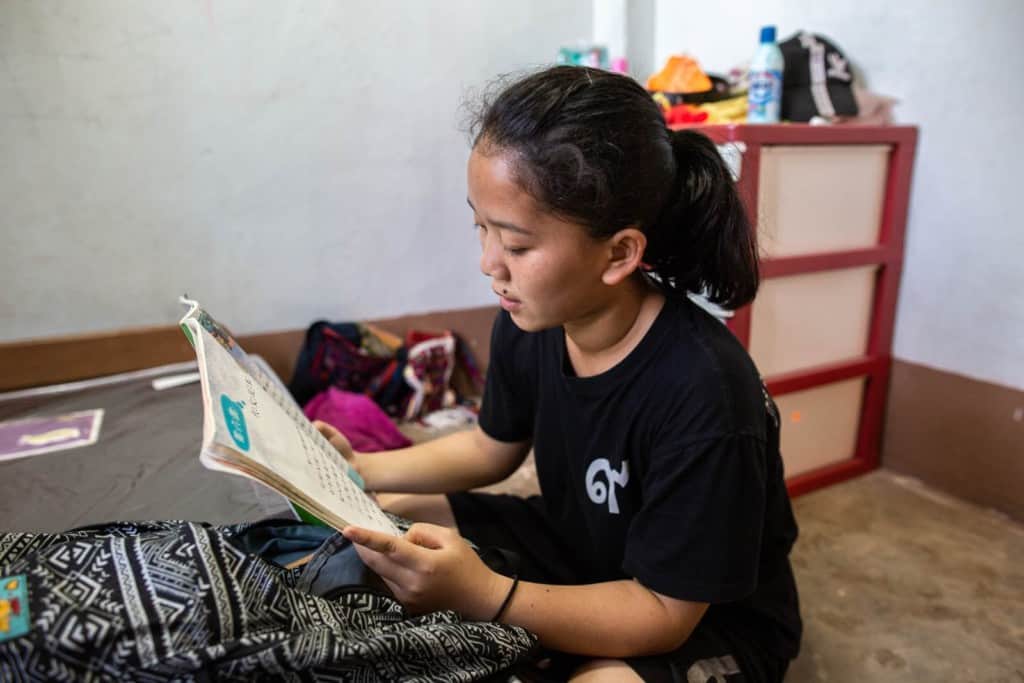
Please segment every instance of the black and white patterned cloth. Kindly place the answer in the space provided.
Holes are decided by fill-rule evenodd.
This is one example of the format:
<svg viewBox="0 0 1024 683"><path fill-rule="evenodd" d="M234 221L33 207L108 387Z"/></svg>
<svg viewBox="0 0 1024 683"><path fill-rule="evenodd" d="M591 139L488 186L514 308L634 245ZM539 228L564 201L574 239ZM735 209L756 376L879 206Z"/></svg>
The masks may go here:
<svg viewBox="0 0 1024 683"><path fill-rule="evenodd" d="M522 629L495 623L465 622L451 610L411 618L392 597L366 586L351 586L326 599L301 589L301 569L288 570L239 549L231 540L250 525L218 526L184 522L142 522L105 525L57 534L0 533L0 583L23 587L22 601L9 600L21 622L7 621L8 631L0 631L0 681L88 681L127 680L145 682L184 681L474 681L508 670L536 646L535 636ZM24 633L10 630L20 622Z"/></svg>

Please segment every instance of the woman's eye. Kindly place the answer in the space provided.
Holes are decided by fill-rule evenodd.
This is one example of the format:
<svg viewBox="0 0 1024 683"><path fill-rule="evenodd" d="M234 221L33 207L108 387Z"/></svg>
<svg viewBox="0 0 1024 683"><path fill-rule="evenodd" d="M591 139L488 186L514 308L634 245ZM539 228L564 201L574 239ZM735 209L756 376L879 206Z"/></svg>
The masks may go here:
<svg viewBox="0 0 1024 683"><path fill-rule="evenodd" d="M523 254L529 250L525 247L506 247L505 250L509 255L519 255Z"/></svg>

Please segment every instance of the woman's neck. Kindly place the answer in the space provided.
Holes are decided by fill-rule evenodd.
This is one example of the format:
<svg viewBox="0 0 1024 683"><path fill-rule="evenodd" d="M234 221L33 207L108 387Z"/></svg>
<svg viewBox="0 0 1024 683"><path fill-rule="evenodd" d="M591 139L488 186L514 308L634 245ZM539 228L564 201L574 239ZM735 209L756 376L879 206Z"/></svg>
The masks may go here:
<svg viewBox="0 0 1024 683"><path fill-rule="evenodd" d="M567 322L564 326L567 353L577 376L586 377L603 373L621 362L640 342L650 328L664 304L664 295L644 280L624 289L620 295L601 310L578 320Z"/></svg>

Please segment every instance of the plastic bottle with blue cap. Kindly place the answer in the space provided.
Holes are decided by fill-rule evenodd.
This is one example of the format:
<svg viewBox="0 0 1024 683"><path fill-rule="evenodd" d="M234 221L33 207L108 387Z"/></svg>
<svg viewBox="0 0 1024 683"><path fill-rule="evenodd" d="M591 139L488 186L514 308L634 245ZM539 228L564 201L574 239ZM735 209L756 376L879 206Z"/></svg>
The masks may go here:
<svg viewBox="0 0 1024 683"><path fill-rule="evenodd" d="M780 119L782 88L782 77L784 66L784 59L781 51L776 43L776 26L766 26L761 29L760 44L751 62L749 73L748 113L747 122L757 124L778 123Z"/></svg>

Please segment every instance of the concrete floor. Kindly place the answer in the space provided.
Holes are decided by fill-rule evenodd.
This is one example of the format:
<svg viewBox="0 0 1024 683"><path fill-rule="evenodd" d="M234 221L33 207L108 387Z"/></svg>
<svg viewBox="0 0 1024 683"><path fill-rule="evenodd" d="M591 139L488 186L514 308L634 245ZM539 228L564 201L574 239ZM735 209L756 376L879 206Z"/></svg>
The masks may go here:
<svg viewBox="0 0 1024 683"><path fill-rule="evenodd" d="M1024 683L1024 527L992 512L944 496L914 481L882 471L806 495L793 501L801 533L793 555L805 623L805 636L801 656L792 664L787 682L818 681L837 683L872 681L952 681L976 683Z"/></svg>

